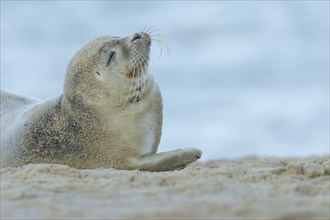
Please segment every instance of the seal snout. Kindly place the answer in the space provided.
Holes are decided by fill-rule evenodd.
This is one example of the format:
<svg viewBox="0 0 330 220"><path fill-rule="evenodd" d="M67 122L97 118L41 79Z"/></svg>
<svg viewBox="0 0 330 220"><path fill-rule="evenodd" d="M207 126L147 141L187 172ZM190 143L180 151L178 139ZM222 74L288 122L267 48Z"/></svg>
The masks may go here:
<svg viewBox="0 0 330 220"><path fill-rule="evenodd" d="M133 34L133 36L131 38L130 42L132 42L132 43L137 41L139 40L143 40L149 47L151 44L151 39L149 35L147 33L141 32L142 33L137 33Z"/></svg>
<svg viewBox="0 0 330 220"><path fill-rule="evenodd" d="M142 38L141 34L137 33L135 33L132 38L131 41L132 42L133 42L139 39L143 39Z"/></svg>

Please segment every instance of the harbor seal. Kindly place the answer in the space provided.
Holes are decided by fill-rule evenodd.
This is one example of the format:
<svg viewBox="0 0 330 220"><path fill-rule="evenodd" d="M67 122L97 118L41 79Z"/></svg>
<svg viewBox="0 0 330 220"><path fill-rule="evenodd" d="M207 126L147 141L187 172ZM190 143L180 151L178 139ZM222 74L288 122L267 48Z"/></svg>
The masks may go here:
<svg viewBox="0 0 330 220"><path fill-rule="evenodd" d="M59 163L82 169L103 168L125 169L129 170L134 169L146 171L166 171L180 169L200 158L202 151L193 148L181 149L167 152L157 153L157 149L161 138L162 120L162 98L159 88L148 69L151 38L147 32L140 32L123 38L108 36L99 37L86 44L75 54L68 66L64 82L63 93L57 96L43 101L36 99L14 94L6 91L1 91L1 165L16 167L31 163Z"/></svg>

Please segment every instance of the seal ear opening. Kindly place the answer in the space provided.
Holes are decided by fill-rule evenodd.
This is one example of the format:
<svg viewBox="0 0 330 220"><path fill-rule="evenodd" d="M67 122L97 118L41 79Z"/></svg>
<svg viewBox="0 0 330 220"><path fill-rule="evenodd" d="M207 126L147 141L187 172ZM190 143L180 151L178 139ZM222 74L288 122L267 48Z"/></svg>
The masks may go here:
<svg viewBox="0 0 330 220"><path fill-rule="evenodd" d="M101 76L100 72L97 71L96 74L100 76Z"/></svg>

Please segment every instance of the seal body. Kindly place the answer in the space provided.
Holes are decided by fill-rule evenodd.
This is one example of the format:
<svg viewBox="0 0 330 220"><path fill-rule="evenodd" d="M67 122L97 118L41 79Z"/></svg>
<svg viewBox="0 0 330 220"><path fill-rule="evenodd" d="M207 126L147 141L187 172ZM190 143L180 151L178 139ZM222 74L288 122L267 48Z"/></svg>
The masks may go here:
<svg viewBox="0 0 330 220"><path fill-rule="evenodd" d="M1 166L20 166L30 163L59 163L78 168L96 168L137 169L149 171L162 171L180 169L201 157L201 150L190 148L160 153L156 153L161 136L162 120L162 97L159 89L148 69L151 38L147 33L141 32L122 38L107 36L100 37L90 42L80 49L72 59L69 65L65 79L63 93L55 97L43 101L15 94L5 91L1 91Z"/></svg>

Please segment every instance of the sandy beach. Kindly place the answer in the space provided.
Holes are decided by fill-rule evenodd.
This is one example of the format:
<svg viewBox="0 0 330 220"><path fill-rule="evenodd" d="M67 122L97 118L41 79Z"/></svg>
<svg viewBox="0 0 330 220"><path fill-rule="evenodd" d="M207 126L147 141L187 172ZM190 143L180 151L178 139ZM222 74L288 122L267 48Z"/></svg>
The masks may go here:
<svg viewBox="0 0 330 220"><path fill-rule="evenodd" d="M71 218L82 219L144 219L148 218L171 219L248 219L329 219L330 156L299 158L261 158L252 156L230 160L211 160L201 163L194 163L184 169L179 171L155 173L136 171L124 171L108 169L80 170L57 164L32 164L17 168L1 168L1 219L67 219Z"/></svg>

